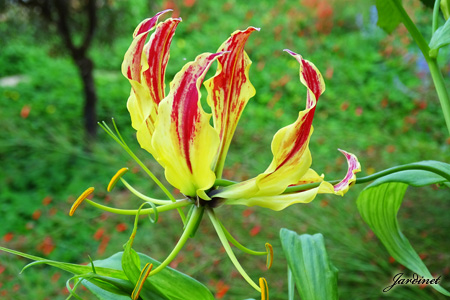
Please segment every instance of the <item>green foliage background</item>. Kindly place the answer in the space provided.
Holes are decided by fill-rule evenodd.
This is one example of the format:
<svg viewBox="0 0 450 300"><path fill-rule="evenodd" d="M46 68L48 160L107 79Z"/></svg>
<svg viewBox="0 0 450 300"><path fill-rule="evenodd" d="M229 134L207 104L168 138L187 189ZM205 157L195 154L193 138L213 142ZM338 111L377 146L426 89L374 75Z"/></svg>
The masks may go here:
<svg viewBox="0 0 450 300"><path fill-rule="evenodd" d="M346 169L345 161L336 148L342 148L357 155L363 167L363 174L369 174L394 165L428 159L450 162L450 142L430 76L421 64L419 52L402 26L389 37L375 26L373 2L367 1L338 0L270 1L157 1L151 5L142 0L130 4L126 1L114 1L105 13L116 14L116 24L103 24L90 54L96 64L95 77L99 99L98 119L108 121L114 117L129 145L163 179L163 171L148 153L139 149L126 107L130 86L120 73L120 65L136 24L166 7L174 7L183 19L174 38L166 78L166 84L184 64L203 52L214 52L233 31L251 26L260 27L262 31L252 34L246 49L253 62L249 77L258 92L244 111L226 162L225 176L230 179L241 180L262 172L271 161L270 144L272 137L278 129L293 122L304 107L305 91L298 78L298 64L281 50L288 48L301 54L316 65L324 75L327 90L319 101L310 146L313 157L313 168L330 179L341 178ZM86 153L82 122L82 93L77 71L62 47L59 38L28 20L26 11L13 6L0 16L0 77L20 75L21 83L11 86L0 85L0 245L74 263L87 262L89 254L95 259L101 259L121 250L131 231L132 217L118 217L82 206L71 219L67 213L73 201L88 186L96 187L95 200L124 208L136 207L140 202L119 185L110 195L105 192L111 176L121 167L128 166L133 171L126 175L132 184L150 195L163 197L155 186L105 134L101 133L91 152ZM278 239L279 228L285 227L300 233L323 233L330 258L339 271L340 299L442 299L431 288L400 287L387 294L381 292L395 274L404 271L401 266L389 260L389 256L358 215L355 202L361 187L356 187L343 198L320 196L312 204L294 206L280 213L256 208L225 207L217 210L225 225L239 240L246 241L249 247L264 249L264 242L272 242L275 252L274 268L265 272L265 261L259 257L238 256L253 278L264 276L268 280L272 299L287 299L286 266ZM448 191L423 188L408 191L399 218L404 231L433 274L443 276L443 286L449 289L449 245ZM195 238L190 241L173 266L207 284L218 297L229 286L223 299L243 299L257 296L233 268L209 223L205 220ZM45 267L31 269L18 276L23 260L0 253L0 298L18 299L32 295L36 299L64 299L64 275ZM183 229L176 213L166 213L155 227L143 219L135 245L136 250L161 260L168 254ZM429 37L431 13L417 1L405 1L425 35ZM450 71L448 59L441 64L447 79ZM441 57L449 57L447 50Z"/></svg>

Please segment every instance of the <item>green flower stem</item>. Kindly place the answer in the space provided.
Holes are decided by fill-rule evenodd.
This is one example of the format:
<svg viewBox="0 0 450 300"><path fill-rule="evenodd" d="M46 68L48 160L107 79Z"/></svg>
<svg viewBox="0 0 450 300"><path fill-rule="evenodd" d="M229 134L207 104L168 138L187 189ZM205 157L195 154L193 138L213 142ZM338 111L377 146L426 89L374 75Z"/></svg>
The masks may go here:
<svg viewBox="0 0 450 300"><path fill-rule="evenodd" d="M215 229L222 244L230 259L236 268L246 281L254 288L259 292L261 292L261 290L259 286L251 279L242 267L238 261L232 250L230 245L219 221L215 215L214 211L211 209L207 209L206 211Z"/></svg>
<svg viewBox="0 0 450 300"><path fill-rule="evenodd" d="M106 206L95 202L88 199L85 199L86 202L95 207L103 210L109 212L117 214L126 215L136 215L138 212L140 216L141 215L153 214L155 213L153 208L137 210L138 209L119 209ZM183 199L185 200L180 200L174 203L163 205L156 207L158 213L187 206L194 203L189 199Z"/></svg>
<svg viewBox="0 0 450 300"><path fill-rule="evenodd" d="M149 169L142 162L131 150L125 142L120 134L116 125L114 119L112 119L113 124L118 136L117 137L114 133L105 122L102 123L98 122L99 126L103 129L131 156L141 167L149 176L160 188L168 197L172 202L177 202L173 196L167 189ZM185 224L186 220L184 213L181 209L177 209L179 213L182 220L183 224Z"/></svg>
<svg viewBox="0 0 450 300"><path fill-rule="evenodd" d="M244 252L253 255L267 255L268 253L267 251L263 252L259 251L255 251L247 248L238 242L226 229L220 221L220 220L217 219L217 220L221 227L228 241L230 242L239 249Z"/></svg>
<svg viewBox="0 0 450 300"><path fill-rule="evenodd" d="M432 56L430 56L430 49L427 43L418 29L412 21L402 5L401 1L392 1L397 10L400 14L402 18L403 23L415 41L419 48L423 54L426 61L429 67L430 71L441 105L447 127L449 133L450 135L450 98L447 89L446 90L444 79L440 70L438 66L436 57L439 50L433 51ZM432 27L433 33L437 28L437 24L438 12L434 12L433 15L433 23ZM436 5L434 10L436 11Z"/></svg>
<svg viewBox="0 0 450 300"><path fill-rule="evenodd" d="M147 202L151 202L160 205L165 205L169 203L174 203L170 200L164 200L152 198L145 195L141 193L132 187L125 179L121 178L120 179L125 186L136 196L141 199Z"/></svg>
<svg viewBox="0 0 450 300"><path fill-rule="evenodd" d="M163 269L175 258L187 241L194 230L197 228L203 214L204 207L194 207L191 217L186 225L185 229L179 240L174 248L167 258L160 264L157 268L150 272L149 277L155 275Z"/></svg>
<svg viewBox="0 0 450 300"><path fill-rule="evenodd" d="M366 183L377 179L390 174L402 171L409 170L420 170L429 171L441 176L445 178L450 182L450 176L444 172L436 168L430 166L426 166L411 164L407 164L405 165L397 166L387 169L381 171L365 177L357 178L355 184L361 184ZM314 183L292 186L287 187L283 193L284 194L303 191L311 189L319 186L321 182L314 182ZM214 186L222 186L224 187L236 184L236 182L224 179L216 180ZM334 185L340 182L340 180L334 180L329 182Z"/></svg>

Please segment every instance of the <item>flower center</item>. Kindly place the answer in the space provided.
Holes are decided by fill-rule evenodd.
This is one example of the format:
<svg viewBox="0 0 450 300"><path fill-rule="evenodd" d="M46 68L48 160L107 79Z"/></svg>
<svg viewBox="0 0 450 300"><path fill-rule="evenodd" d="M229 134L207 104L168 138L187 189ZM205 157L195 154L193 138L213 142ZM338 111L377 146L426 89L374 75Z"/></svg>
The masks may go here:
<svg viewBox="0 0 450 300"><path fill-rule="evenodd" d="M202 199L199 197L197 197L197 201L196 202L197 206L201 207L202 206L212 208L216 208L220 206L224 203L226 199L224 198L211 198L211 200L206 200Z"/></svg>

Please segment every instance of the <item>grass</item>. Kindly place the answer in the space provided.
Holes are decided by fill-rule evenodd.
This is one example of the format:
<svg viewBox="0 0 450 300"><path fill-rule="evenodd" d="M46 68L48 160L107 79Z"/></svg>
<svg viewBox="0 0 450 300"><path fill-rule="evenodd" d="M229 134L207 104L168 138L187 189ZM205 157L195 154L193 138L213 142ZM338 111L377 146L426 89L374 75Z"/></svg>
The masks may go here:
<svg viewBox="0 0 450 300"><path fill-rule="evenodd" d="M357 154L365 175L398 164L427 159L450 161L450 146L438 100L427 73L420 68L420 56L403 28L399 28L391 38L380 31L371 20L371 9L368 3L341 0L331 2L332 15L327 17L327 9L319 10L311 0L295 6L281 0L277 6L268 1L256 4L252 1L219 3L203 2L187 8L181 1L176 1L183 19L175 35L166 77L168 81L187 62L203 51L214 52L233 30L252 26L261 27L261 31L252 35L246 48L253 62L249 76L257 91L243 115L227 158L225 177L241 181L263 171L271 160L270 145L272 137L278 129L293 122L299 110L304 107L305 91L298 81L298 65L281 49L290 48L315 63L324 75L327 89L318 105L310 147L313 155L313 168L330 179L340 178L346 169L345 162L336 149L341 148ZM53 259L77 263L86 262L88 255L100 259L121 250L131 231L132 217L113 216L83 205L71 219L67 212L75 198L87 187L96 186L95 200L130 209L141 203L119 185L110 194L106 193L106 186L111 176L122 166L131 167L126 179L148 195L164 197L118 146L102 132L91 153L85 153L82 126L82 91L76 68L57 46L58 40L37 41L14 34L6 22L0 25L1 33L9 38L0 54L0 76L25 75L27 79L16 86L0 88L0 96L4 104L0 113L0 183L1 245ZM265 241L272 242L275 252L275 264L269 272L265 271L265 259L235 252L253 279L263 275L268 279L272 299L287 299L286 266L278 239L279 228L285 227L300 233L323 233L331 260L339 270L339 290L342 299L442 299L431 288L403 287L384 295L381 291L395 274L403 270L400 265L390 261L388 254L359 217L355 203L360 187L356 187L343 198L321 196L310 204L293 206L280 213L256 208L224 207L216 211L231 233L250 247L263 250ZM450 288L449 282L444 278L449 274L448 233L448 190L410 189L405 199L399 218L404 232L432 272L444 276L443 287ZM95 79L100 100L98 119L107 121L114 116L129 145L160 178L164 178L162 168L137 144L125 106L130 84L119 73L121 60L130 42L131 35L113 35L111 44L96 43L91 52L96 64ZM197 278L218 295L230 287L223 299L242 299L259 297L240 277L223 251L209 221L205 218L195 238L190 241L172 266ZM32 268L17 276L25 261L0 253L0 297L9 298L64 299L64 285L67 275L46 267ZM135 249L162 260L173 247L182 230L176 211L162 214L159 223L153 226L145 218L141 222ZM418 12L417 19L422 24L428 22L430 11L424 11L415 1L410 8ZM133 12L136 19L124 25L130 34L138 22L146 16L143 11ZM443 71L449 73L449 63L443 61ZM25 26L17 29L32 34L32 30Z"/></svg>

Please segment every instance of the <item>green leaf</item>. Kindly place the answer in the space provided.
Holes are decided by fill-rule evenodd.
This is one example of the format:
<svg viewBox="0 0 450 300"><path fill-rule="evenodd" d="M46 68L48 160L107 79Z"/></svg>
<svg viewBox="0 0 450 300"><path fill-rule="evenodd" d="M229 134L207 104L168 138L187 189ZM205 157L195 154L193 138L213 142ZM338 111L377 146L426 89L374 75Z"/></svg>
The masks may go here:
<svg viewBox="0 0 450 300"><path fill-rule="evenodd" d="M429 44L430 49L430 53L431 51L435 52L440 48L449 44L450 44L450 19L447 19L446 23L442 26L437 29L434 33ZM432 57L431 53L430 54Z"/></svg>
<svg viewBox="0 0 450 300"><path fill-rule="evenodd" d="M377 0L375 1L378 14L378 20L377 25L381 28L387 33L389 34L401 23L402 19L400 14L393 3L393 1L402 2L399 0Z"/></svg>
<svg viewBox="0 0 450 300"><path fill-rule="evenodd" d="M26 258L58 268L76 275L88 274L92 272L92 267L90 266L81 265L59 262L42 258L25 253L10 249L2 247L0 247L0 250L4 251L8 253L12 254ZM116 278L121 279L128 279L123 272L124 271L106 268L95 268L98 275ZM22 272L27 268L37 263L31 263L23 268Z"/></svg>
<svg viewBox="0 0 450 300"><path fill-rule="evenodd" d="M146 283L149 283L152 299L203 299L207 300L214 298L210 291L202 284L195 279L168 266L155 275L148 278ZM100 261L94 261L95 268L104 267L115 269L121 269L122 267L123 251L115 254L106 260ZM140 261L139 269L141 269L148 263L152 263L154 269L162 263L142 253L137 253L139 257Z"/></svg>
<svg viewBox="0 0 450 300"><path fill-rule="evenodd" d="M121 295L109 292L99 287L95 284L90 282L87 280L83 280L81 283L96 296L101 300L130 300L130 296L128 295Z"/></svg>
<svg viewBox="0 0 450 300"><path fill-rule="evenodd" d="M390 182L401 182L413 186L418 187L425 186L433 184L442 184L447 185L450 180L450 164L445 163L437 161L423 161L419 162L408 164L408 166L418 166L425 167L431 171L419 170L409 170L401 171L387 175L376 180L368 186L367 185L366 189Z"/></svg>
<svg viewBox="0 0 450 300"><path fill-rule="evenodd" d="M429 279L433 278L431 274L411 245L407 239L400 230L396 216L401 205L408 184L396 182L388 182L367 187L359 196L357 202L358 209L362 217L386 248L390 255L398 262L419 275ZM438 285L432 284L433 288L445 295L450 296L450 293Z"/></svg>
<svg viewBox="0 0 450 300"><path fill-rule="evenodd" d="M295 283L293 275L291 270L288 266L288 300L294 300L295 296Z"/></svg>
<svg viewBox="0 0 450 300"><path fill-rule="evenodd" d="M412 186L418 187L425 186L437 183L441 184L447 182L447 179L441 176L431 172L420 170L408 170L406 171L402 171L385 176L380 178L369 185L371 187L380 185L384 183L391 182L400 182L408 184Z"/></svg>
<svg viewBox="0 0 450 300"><path fill-rule="evenodd" d="M91 283L106 291L117 291L124 292L130 295L134 287L125 274L122 269L122 260L123 252L117 253L106 259L93 261L96 270L96 274L92 273L92 266L79 265L54 261L31 255L0 246L0 250L36 261L24 267L24 269L37 263L50 265L71 273L75 275L86 275L87 278L91 278ZM152 300L181 299L203 299L208 300L214 298L208 288L193 278L169 267L166 267L159 273L147 279L150 287L149 292ZM146 263L152 263L156 268L161 263L150 257L137 252L140 262L140 268L144 267Z"/></svg>
<svg viewBox="0 0 450 300"><path fill-rule="evenodd" d="M302 300L329 300L338 299L337 278L338 271L329 260L325 247L322 234L309 235L305 234L299 235L292 231L283 228L280 232L280 237L283 250L287 260L289 269L291 270L296 284L298 292Z"/></svg>

